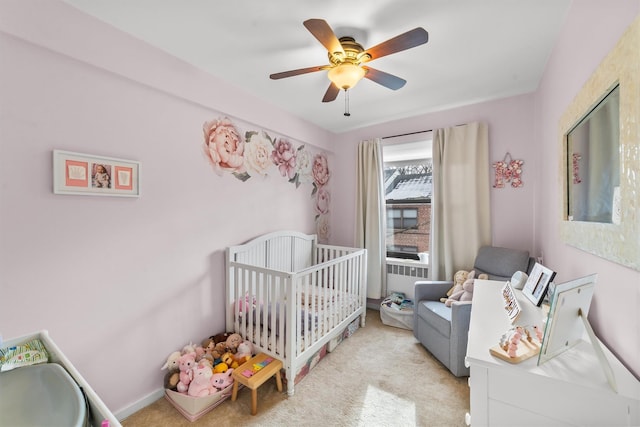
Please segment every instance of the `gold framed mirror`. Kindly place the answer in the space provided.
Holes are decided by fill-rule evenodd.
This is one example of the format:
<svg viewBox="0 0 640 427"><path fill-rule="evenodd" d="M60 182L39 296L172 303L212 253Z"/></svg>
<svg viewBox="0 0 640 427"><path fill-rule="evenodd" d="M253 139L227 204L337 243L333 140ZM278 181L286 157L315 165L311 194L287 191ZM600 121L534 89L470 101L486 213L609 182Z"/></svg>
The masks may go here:
<svg viewBox="0 0 640 427"><path fill-rule="evenodd" d="M562 215L560 227L561 237L565 243L636 270L640 270L640 174L640 17L625 32L616 45L601 63L568 107L560 119L561 179ZM618 119L619 127L613 131L614 137L606 136L606 140L618 138L619 147L606 149L613 154L605 164L595 161L604 156L600 146L597 155L592 155L589 162L585 162L577 144L571 142L570 136L592 111L599 109L612 92L619 101ZM602 181L604 176L609 181L597 195L606 213L579 213L578 205L588 203L580 201L580 194L586 186L579 187L585 177Z"/></svg>

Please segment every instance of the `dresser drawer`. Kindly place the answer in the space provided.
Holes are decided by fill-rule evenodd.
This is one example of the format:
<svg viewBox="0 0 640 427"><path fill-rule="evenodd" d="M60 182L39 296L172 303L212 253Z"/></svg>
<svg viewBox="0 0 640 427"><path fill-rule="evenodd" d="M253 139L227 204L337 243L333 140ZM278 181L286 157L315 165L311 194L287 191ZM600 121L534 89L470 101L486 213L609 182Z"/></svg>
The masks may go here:
<svg viewBox="0 0 640 427"><path fill-rule="evenodd" d="M616 394L613 390L607 387L596 389L529 373L523 375L521 370L515 369L497 369L489 370L488 383L488 399L499 402L537 414L558 422L573 425L591 425L595 426L610 425L630 425L630 412L633 402ZM489 410L489 416L492 425L494 412Z"/></svg>

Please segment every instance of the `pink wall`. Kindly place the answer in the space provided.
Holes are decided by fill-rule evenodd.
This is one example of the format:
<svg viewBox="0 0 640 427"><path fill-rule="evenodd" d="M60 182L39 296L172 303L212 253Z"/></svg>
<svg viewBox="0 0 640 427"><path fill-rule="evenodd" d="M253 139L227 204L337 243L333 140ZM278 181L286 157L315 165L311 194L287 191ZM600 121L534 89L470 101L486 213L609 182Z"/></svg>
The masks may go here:
<svg viewBox="0 0 640 427"><path fill-rule="evenodd" d="M640 375L640 272L628 268L587 253L563 243L559 236L560 202L560 191L558 173L560 162L559 136L558 131L560 117L602 60L616 43L624 31L637 16L640 10L640 1L621 1L605 2L592 0L573 2L564 28L546 69L544 77L536 94L536 116L535 136L540 145L540 190L537 194L536 242L544 254L545 263L558 272L557 281L563 281L598 272L598 284L589 317L597 334L628 366L636 375Z"/></svg>
<svg viewBox="0 0 640 427"><path fill-rule="evenodd" d="M276 228L315 232L314 209L310 183L297 188L278 175L241 181L228 174L216 176L202 153L203 123L226 113L246 125L241 132L263 128L319 151L327 148L332 135L278 110L272 106L79 13L62 2L2 2L0 17L0 88L1 98L0 177L0 333L7 339L45 328L111 409L116 413L162 388L162 366L168 354L190 341L197 342L224 329L224 249ZM141 198L91 197L52 194L52 149L59 149L142 161ZM331 168L334 155L329 152Z"/></svg>

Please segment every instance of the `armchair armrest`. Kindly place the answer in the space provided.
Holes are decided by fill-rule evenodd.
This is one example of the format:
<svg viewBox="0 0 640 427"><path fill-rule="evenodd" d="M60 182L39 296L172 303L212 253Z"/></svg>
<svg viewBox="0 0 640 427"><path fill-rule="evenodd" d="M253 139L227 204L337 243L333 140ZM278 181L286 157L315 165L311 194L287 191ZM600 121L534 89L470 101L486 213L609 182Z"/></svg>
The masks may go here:
<svg viewBox="0 0 640 427"><path fill-rule="evenodd" d="M451 323L452 327L451 334L453 336L467 336L470 323L470 318L472 306L472 301L454 301L451 306L452 310L451 318Z"/></svg>
<svg viewBox="0 0 640 427"><path fill-rule="evenodd" d="M451 368L455 375L468 375L468 368L465 363L468 341L468 335L472 305L471 301L455 301L451 306L452 310L451 317L450 348L451 356L452 364Z"/></svg>
<svg viewBox="0 0 640 427"><path fill-rule="evenodd" d="M446 297L446 293L453 285L453 281L416 281L414 287L414 301L417 302L423 300L430 300L437 301L441 298Z"/></svg>

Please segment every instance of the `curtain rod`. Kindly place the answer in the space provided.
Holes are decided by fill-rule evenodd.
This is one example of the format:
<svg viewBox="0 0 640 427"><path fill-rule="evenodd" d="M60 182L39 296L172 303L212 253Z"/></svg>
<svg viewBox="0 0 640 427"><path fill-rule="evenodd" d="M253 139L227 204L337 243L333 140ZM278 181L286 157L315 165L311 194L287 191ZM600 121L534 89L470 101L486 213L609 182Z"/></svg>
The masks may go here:
<svg viewBox="0 0 640 427"><path fill-rule="evenodd" d="M428 130L427 130L412 132L402 134L387 136L380 138L382 139L386 139L399 137L413 135L423 133L431 132L434 130L430 129Z"/></svg>
<svg viewBox="0 0 640 427"><path fill-rule="evenodd" d="M406 136L423 133L431 132L435 131L432 129L428 129L430 130L426 130L411 132L403 134L394 135L382 137L381 139L386 139L398 137ZM467 124L462 123L464 124L458 124L453 127L456 127L463 126Z"/></svg>

